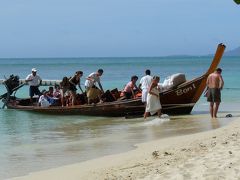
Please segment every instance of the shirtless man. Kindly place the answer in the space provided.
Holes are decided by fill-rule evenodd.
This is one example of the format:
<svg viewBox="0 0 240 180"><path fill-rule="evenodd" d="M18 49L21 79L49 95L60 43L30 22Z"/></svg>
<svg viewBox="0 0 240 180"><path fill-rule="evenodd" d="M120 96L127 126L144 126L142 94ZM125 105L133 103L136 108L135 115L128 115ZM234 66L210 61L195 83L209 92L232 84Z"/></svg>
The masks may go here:
<svg viewBox="0 0 240 180"><path fill-rule="evenodd" d="M209 92L208 93L207 101L210 102L210 109L211 117L216 119L218 110L221 100L221 91L224 85L224 82L222 76L221 77L222 70L221 68L217 68L214 72L209 75L207 79L207 87Z"/></svg>

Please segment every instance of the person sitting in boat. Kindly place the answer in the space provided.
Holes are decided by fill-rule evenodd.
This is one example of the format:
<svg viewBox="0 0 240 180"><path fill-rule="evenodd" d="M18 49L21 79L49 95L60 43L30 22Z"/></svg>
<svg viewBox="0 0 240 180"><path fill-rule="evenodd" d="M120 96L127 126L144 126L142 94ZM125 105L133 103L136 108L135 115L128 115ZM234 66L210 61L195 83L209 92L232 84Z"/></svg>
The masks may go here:
<svg viewBox="0 0 240 180"><path fill-rule="evenodd" d="M51 86L50 85L48 92L47 91L47 96L50 98L49 101L51 105L58 105L59 103L59 101L58 101L60 97L59 94L58 95L55 91L54 93L54 88Z"/></svg>
<svg viewBox="0 0 240 180"><path fill-rule="evenodd" d="M137 80L138 80L138 76L135 75L131 77L131 81L124 87L123 94L126 99L136 98L135 93L139 91L139 89L136 84Z"/></svg>
<svg viewBox="0 0 240 180"><path fill-rule="evenodd" d="M40 106L43 107L49 107L51 105L50 101L50 97L48 96L48 92L44 89L43 91L42 89L42 94L39 98L39 102L38 100Z"/></svg>
<svg viewBox="0 0 240 180"><path fill-rule="evenodd" d="M161 115L161 110L162 108L160 102L160 90L158 84L160 80L160 77L158 76L154 76L151 84L149 88L147 98L146 107L144 115L145 120L149 115L149 114L154 115L156 113L158 113L159 118Z"/></svg>
<svg viewBox="0 0 240 180"><path fill-rule="evenodd" d="M66 99L66 96L68 96L70 88L70 83L68 77L64 76L66 77L63 77L62 81L60 82L60 86L61 100L62 108L67 100L68 102L68 99ZM67 102L66 105L68 104Z"/></svg>
<svg viewBox="0 0 240 180"><path fill-rule="evenodd" d="M61 98L60 87L57 83L54 87L53 97L57 98Z"/></svg>
<svg viewBox="0 0 240 180"><path fill-rule="evenodd" d="M54 97L53 92L54 92L54 88L51 86L50 86L48 91L47 94L49 97Z"/></svg>
<svg viewBox="0 0 240 180"><path fill-rule="evenodd" d="M97 97L99 97L102 92L103 95L104 91L101 84L100 80L100 76L101 77L103 73L103 69L98 69L98 71L96 72L91 73L86 79L85 84L86 94L87 92L88 104L89 104ZM100 91L96 86L96 82L97 82L100 89Z"/></svg>
<svg viewBox="0 0 240 180"><path fill-rule="evenodd" d="M76 86L78 85L78 86L82 93L83 93L83 91L80 84L80 78L82 77L83 73L82 71L77 71L74 76L69 79L70 87L69 89L70 91L72 101L72 105L75 105L76 101L76 94L77 90Z"/></svg>
<svg viewBox="0 0 240 180"><path fill-rule="evenodd" d="M42 81L41 77L38 75L37 74L37 70L36 68L32 68L32 73L27 76L25 80L29 85L30 86L29 89L30 102L32 103L32 99L34 95L36 95L40 96L41 94L40 90L39 89L40 84L41 85Z"/></svg>

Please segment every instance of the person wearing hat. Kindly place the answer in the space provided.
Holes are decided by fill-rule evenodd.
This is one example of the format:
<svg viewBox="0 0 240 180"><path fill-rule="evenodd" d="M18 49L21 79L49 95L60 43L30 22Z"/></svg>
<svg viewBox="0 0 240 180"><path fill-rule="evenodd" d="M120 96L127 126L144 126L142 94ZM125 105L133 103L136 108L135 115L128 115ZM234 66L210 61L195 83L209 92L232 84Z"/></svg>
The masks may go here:
<svg viewBox="0 0 240 180"><path fill-rule="evenodd" d="M36 95L40 96L41 94L41 92L39 90L39 85L41 85L42 81L41 77L38 75L37 74L37 70L36 68L32 68L32 73L30 74L26 77L26 81L29 85L30 86L29 88L29 92L30 100L32 103L32 98L35 94Z"/></svg>

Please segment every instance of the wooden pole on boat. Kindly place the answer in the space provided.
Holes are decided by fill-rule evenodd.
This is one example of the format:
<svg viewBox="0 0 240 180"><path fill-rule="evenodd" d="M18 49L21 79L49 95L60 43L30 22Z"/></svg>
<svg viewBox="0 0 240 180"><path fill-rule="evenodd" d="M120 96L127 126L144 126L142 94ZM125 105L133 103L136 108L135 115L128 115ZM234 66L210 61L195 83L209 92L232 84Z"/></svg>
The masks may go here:
<svg viewBox="0 0 240 180"><path fill-rule="evenodd" d="M225 45L221 43L221 44L218 45L216 52L211 65L206 73L206 75L208 75L215 71L215 70L217 67L219 63L220 62L223 55L224 51L226 47Z"/></svg>
<svg viewBox="0 0 240 180"><path fill-rule="evenodd" d="M222 57L225 49L227 47L222 43L218 45L215 55L211 64L207 72L201 77L202 79L202 81L195 95L192 100L192 103L196 103L202 94L204 90L206 87L206 83L208 75L214 72L216 69L221 60Z"/></svg>
<svg viewBox="0 0 240 180"><path fill-rule="evenodd" d="M62 80L42 80L42 82L41 86L50 86L59 85L61 81ZM24 79L20 79L19 82L21 84L26 84L26 80ZM0 84L4 84L5 79L0 79Z"/></svg>

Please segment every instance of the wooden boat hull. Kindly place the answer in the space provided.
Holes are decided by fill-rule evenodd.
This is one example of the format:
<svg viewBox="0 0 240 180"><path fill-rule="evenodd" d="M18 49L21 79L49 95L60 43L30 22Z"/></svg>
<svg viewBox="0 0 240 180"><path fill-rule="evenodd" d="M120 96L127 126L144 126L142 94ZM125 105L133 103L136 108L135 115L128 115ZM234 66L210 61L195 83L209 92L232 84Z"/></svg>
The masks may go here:
<svg viewBox="0 0 240 180"><path fill-rule="evenodd" d="M8 109L13 109L27 111L31 112L44 114L61 115L77 115L98 116L115 117L132 116L139 115L143 115L145 108L144 103L143 105L140 99L139 100L132 102L126 102L122 104L111 104L111 103L107 105L106 104L100 105L77 105L73 107L59 107L59 106L43 108L41 107L32 106L28 106L14 105L15 104L9 102L7 105ZM178 105L177 104L171 105L166 105L162 104L163 108L162 110L164 114L175 115L184 114L188 114L191 112L194 105L193 103L192 103L188 105L184 104L184 107L182 104Z"/></svg>
<svg viewBox="0 0 240 180"><path fill-rule="evenodd" d="M189 114L192 110L196 102L197 102L201 95L205 87L205 85L203 89L201 85L206 84L206 82L207 76L203 76L199 78L197 78L189 82L182 84L175 89L164 92L160 94L160 99L162 106L162 110L164 114ZM197 99L196 96L197 92L202 92L198 95Z"/></svg>
<svg viewBox="0 0 240 180"><path fill-rule="evenodd" d="M8 109L15 109L28 111L32 112L45 114L64 115L77 115L100 116L108 116L112 117L123 116L141 115L144 113L145 107L140 98L132 100L125 100L106 103L91 105L79 105L67 107L63 107L55 106L45 108L37 106L19 105L20 104L29 104L29 99L16 99L10 100L7 104ZM180 85L174 89L173 89L160 93L160 99L162 106L162 112L165 114L175 115L182 114L189 114L192 110L195 104L194 98L202 83L205 83L206 79L206 75L202 77L198 78Z"/></svg>
<svg viewBox="0 0 240 180"><path fill-rule="evenodd" d="M21 99L16 99L18 100L9 101L8 105L6 106L10 109L16 109L21 110L38 113L44 114L63 115L77 115L98 116L103 116L116 117L125 116L130 113L135 112L135 114L143 113L144 111L144 105L141 101L141 99L129 100L124 100L122 101L105 103L92 105L78 105L67 107L63 107L55 106L43 108L44 107L34 106L29 106L15 105L17 101L21 101Z"/></svg>

